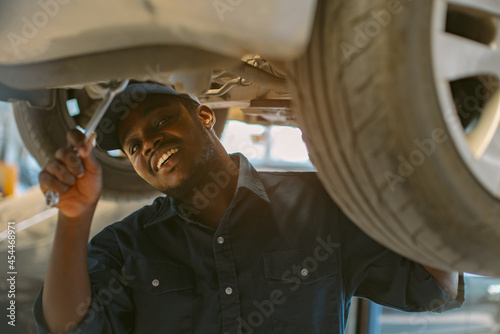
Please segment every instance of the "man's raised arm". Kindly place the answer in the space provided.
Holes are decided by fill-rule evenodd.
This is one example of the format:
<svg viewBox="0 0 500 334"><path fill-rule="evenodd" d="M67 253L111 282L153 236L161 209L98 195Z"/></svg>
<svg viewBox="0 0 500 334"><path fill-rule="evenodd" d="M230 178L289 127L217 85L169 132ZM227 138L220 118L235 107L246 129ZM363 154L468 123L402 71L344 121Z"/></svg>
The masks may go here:
<svg viewBox="0 0 500 334"><path fill-rule="evenodd" d="M52 250L45 280L42 298L44 319L51 331L57 333L67 331L83 320L91 302L92 295L87 266L87 246L92 219L102 188L102 175L101 168L94 156L92 149L92 140L84 144L84 135L76 129L67 133L68 147L59 149L55 154L55 158L49 161L39 176L40 186L44 193L49 190L57 191L60 195L58 221ZM72 147L78 148L76 153Z"/></svg>

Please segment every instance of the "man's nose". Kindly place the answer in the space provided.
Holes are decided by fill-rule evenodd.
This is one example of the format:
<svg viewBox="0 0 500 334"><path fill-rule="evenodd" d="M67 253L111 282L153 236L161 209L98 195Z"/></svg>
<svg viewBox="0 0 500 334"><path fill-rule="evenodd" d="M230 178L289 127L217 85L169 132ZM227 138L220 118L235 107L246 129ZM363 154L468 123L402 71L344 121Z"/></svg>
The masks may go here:
<svg viewBox="0 0 500 334"><path fill-rule="evenodd" d="M150 155L154 148L156 148L159 144L161 140L161 136L160 135L156 135L145 139L143 145L143 155L148 156Z"/></svg>

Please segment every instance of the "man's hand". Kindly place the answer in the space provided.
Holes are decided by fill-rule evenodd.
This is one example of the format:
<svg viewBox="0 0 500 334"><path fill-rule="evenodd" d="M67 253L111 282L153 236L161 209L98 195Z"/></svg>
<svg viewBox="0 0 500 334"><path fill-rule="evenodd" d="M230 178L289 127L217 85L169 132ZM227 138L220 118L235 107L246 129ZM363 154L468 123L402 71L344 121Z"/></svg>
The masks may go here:
<svg viewBox="0 0 500 334"><path fill-rule="evenodd" d="M89 209L95 207L99 199L102 188L102 173L101 168L93 153L92 140L85 143L85 136L79 131L75 129L68 131L67 136L68 146L60 149L56 151L54 159L49 161L39 176L40 186L43 193L52 190L60 194L60 198L57 207L61 214L69 218L76 218L85 214Z"/></svg>

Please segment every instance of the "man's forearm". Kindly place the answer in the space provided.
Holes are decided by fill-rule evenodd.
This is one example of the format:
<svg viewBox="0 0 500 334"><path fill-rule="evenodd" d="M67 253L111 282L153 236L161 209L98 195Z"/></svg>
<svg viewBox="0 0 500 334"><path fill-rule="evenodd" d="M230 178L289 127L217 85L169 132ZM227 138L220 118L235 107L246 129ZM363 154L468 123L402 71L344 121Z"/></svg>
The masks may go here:
<svg viewBox="0 0 500 334"><path fill-rule="evenodd" d="M83 320L90 304L92 296L87 266L87 246L91 222L94 212L95 206L81 217L71 219L59 214L56 232L45 281L42 299L44 318L51 331L57 333L66 331Z"/></svg>
<svg viewBox="0 0 500 334"><path fill-rule="evenodd" d="M429 272L429 274L435 278L445 292L450 295L451 299L456 299L458 294L459 273L455 271L449 272L425 265L421 265Z"/></svg>

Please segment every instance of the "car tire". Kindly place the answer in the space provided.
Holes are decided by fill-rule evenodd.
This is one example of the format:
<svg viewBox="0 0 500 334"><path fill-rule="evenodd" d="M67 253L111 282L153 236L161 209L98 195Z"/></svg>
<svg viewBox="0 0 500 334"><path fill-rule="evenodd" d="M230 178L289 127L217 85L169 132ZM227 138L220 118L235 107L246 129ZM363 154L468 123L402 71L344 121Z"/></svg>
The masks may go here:
<svg viewBox="0 0 500 334"><path fill-rule="evenodd" d="M54 156L56 150L67 145L66 132L77 125L74 118L70 116L66 103L68 97L65 90L57 90L54 106L46 109L33 107L25 102L17 102L13 104L14 113L20 134L28 150L42 167ZM110 200L135 200L147 197L159 196L159 192L136 174L128 159L123 157L114 157L96 147L95 154L102 167L103 175L103 185L102 198Z"/></svg>
<svg viewBox="0 0 500 334"><path fill-rule="evenodd" d="M500 206L498 184L490 185L472 163L473 152L464 145L463 117L458 112L457 97L460 87L453 86L459 81L440 83L440 67L436 67L436 31L440 31L436 25L450 21L450 9L476 17L478 7L472 0L454 1L436 0L402 1L374 0L320 0L310 45L302 57L289 65L288 75L295 104L295 111L312 160L326 189L342 210L367 234L390 249L413 260L440 268L489 275L500 275L498 260L500 252ZM490 180L495 182L499 179L500 165L497 171L488 169ZM463 55L451 54L449 61L454 61ZM463 3L457 7L447 2ZM495 137L498 146L498 128ZM500 4L492 10L500 10Z"/></svg>

